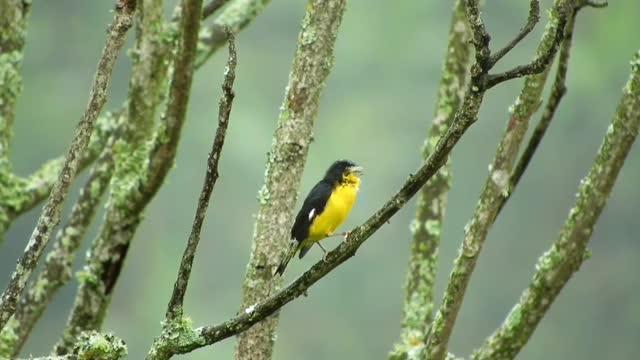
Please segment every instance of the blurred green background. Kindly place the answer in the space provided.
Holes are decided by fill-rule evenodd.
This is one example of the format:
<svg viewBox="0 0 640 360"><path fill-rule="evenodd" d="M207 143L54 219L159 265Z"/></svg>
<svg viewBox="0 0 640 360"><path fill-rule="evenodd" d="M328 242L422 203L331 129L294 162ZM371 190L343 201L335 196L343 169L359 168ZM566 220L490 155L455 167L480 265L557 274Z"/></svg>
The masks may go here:
<svg viewBox="0 0 640 360"><path fill-rule="evenodd" d="M452 8L449 1L350 1L337 43L335 67L326 86L300 193L305 194L333 160L346 157L364 165L367 171L358 203L344 228L354 227L374 212L420 164L420 149L431 121ZM638 47L640 4L633 0L615 1L605 10L586 9L579 14L568 80L568 93L549 132L519 188L490 233L453 334L450 350L465 357L501 322L532 275L536 259L554 240L573 202L579 180L586 174L608 125L629 72L629 60ZM305 2L275 0L237 40L239 63L234 107L221 167L221 174L208 215L187 298L186 311L198 325L214 324L233 316L238 309L257 207L256 194L263 181L264 165L284 92ZM640 244L638 237L640 162L637 144L629 157L591 240L592 256L563 291L519 358L523 359L635 359L640 348ZM307 297L295 301L282 310L275 359L383 359L397 339L410 237L408 226L416 208L413 201L367 242L355 257L314 286ZM125 339L132 359L142 358L157 335L191 223L204 172L204 164L215 129L219 88L227 52L223 49L197 74L176 166L147 211L121 277L104 328ZM84 107L114 1L59 0L54 3L34 2L24 68L24 92L19 102L13 150L14 167L19 174L30 174L41 162L64 152ZM439 300L461 239L508 116L507 110L522 84L518 79L489 92L478 120L453 152L453 184L444 232L436 294ZM23 354L46 354L60 333L77 285L75 281L61 292L39 323ZM509 40L526 20L527 1L489 1L484 14L494 49ZM26 242L39 212L34 211L15 222L0 253L0 273L3 286ZM105 110L117 108L127 94L130 60L120 57ZM546 19L545 15L535 33L503 61L501 69L530 59ZM186 359L232 359L233 338L182 357ZM315 250L302 261L293 261L285 276L288 282L322 256ZM80 267L85 257L80 255L75 267ZM340 240L326 240L330 247ZM542 1L547 10L551 1Z"/></svg>

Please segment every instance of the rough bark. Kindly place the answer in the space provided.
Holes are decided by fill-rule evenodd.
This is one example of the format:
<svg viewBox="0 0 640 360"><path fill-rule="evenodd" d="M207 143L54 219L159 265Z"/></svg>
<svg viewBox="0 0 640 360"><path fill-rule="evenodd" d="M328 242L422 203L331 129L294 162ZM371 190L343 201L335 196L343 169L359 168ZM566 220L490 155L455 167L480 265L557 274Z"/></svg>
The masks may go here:
<svg viewBox="0 0 640 360"><path fill-rule="evenodd" d="M110 28L107 35L107 40L101 56L86 110L77 127L76 132L66 156L57 182L54 186L25 250L24 254L19 260L15 271L0 300L0 331L15 311L17 303L29 277L34 270L48 242L53 229L57 226L60 220L60 212L72 181L78 169L79 161L88 144L90 136L102 107L106 101L107 90L113 66L121 48L124 43L124 36L132 24L132 19L135 8L135 1L120 1L117 6L114 23Z"/></svg>
<svg viewBox="0 0 640 360"><path fill-rule="evenodd" d="M405 291L400 339L390 354L389 359L405 359L412 350L423 345L424 334L431 320L433 305L433 290L437 269L438 251L451 180L451 165L449 161L432 177L420 191L418 195L416 215L411 224L412 239ZM423 159L427 160L440 138L448 129L461 102L465 86L468 67L470 63L471 46L469 42L471 35L465 16L464 2L459 0L455 3L451 21L448 44L436 104L435 116L423 147Z"/></svg>
<svg viewBox="0 0 640 360"><path fill-rule="evenodd" d="M286 250L290 236L289 231L298 190L312 136L313 127L318 109L320 96L333 64L333 50L338 31L346 5L346 0L311 0L302 23L302 28L298 38L298 44L271 150L267 161L264 184L258 195L260 205L254 230L253 244L243 288L242 310L270 296L283 282L280 277L272 277L282 255ZM278 319L275 314L239 336L236 351L236 359L270 359L273 350L274 336Z"/></svg>
<svg viewBox="0 0 640 360"><path fill-rule="evenodd" d="M65 332L53 351L58 355L64 355L70 350L78 334L87 330L96 330L100 328L115 286L123 266L131 242L147 205L156 194L173 164L182 127L185 120L192 79L202 4L201 0L184 0L182 4L182 14L178 33L169 28L169 41L178 41L178 48L169 91L167 109L154 135L154 139L141 147L134 147L131 142L135 137L122 142L115 160L115 172L105 220L92 246ZM141 105L145 114L153 115L158 104L157 100L147 106ZM165 71L148 75L164 77ZM148 123L139 122L143 128ZM156 84L161 84L164 80L159 80ZM132 84L132 92L137 88ZM152 57L150 61L158 61Z"/></svg>
<svg viewBox="0 0 640 360"><path fill-rule="evenodd" d="M527 76L522 90L511 111L511 117L504 135L498 147L491 169L490 175L482 191L472 219L465 227L465 236L458 256L455 261L441 305L436 315L426 341L426 357L430 359L441 360L445 357L447 346L471 276L490 226L495 220L499 209L498 201L507 194L510 174L530 119L539 106L541 93L545 83L551 58L548 54L555 55L566 21L566 7L571 4L571 0L556 0L551 12L549 21L538 47L536 59L548 58L547 67L541 68L539 73ZM529 19L536 15L536 11L530 11ZM537 7L535 0L531 6ZM493 77L489 74L487 82Z"/></svg>

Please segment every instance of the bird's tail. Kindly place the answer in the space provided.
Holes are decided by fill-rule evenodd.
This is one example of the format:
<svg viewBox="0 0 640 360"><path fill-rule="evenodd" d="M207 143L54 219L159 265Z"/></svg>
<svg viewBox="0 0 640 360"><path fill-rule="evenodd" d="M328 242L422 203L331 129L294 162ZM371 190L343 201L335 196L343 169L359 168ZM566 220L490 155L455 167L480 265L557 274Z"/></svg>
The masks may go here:
<svg viewBox="0 0 640 360"><path fill-rule="evenodd" d="M292 240L289 248L287 252L281 261L275 273L281 276L289 262L298 250L300 246L300 242L299 242L294 239L295 240Z"/></svg>

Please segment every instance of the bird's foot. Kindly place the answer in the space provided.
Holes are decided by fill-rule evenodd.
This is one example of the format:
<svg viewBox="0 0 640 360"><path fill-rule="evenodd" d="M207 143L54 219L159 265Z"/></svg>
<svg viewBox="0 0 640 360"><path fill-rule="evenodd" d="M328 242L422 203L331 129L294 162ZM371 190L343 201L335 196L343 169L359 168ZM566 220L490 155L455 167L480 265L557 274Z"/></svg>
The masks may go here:
<svg viewBox="0 0 640 360"><path fill-rule="evenodd" d="M328 259L328 252L325 252L322 257L322 261L326 263L327 261L328 263L327 257Z"/></svg>
<svg viewBox="0 0 640 360"><path fill-rule="evenodd" d="M348 238L351 232L349 231L343 233L344 238L344 242L348 242Z"/></svg>

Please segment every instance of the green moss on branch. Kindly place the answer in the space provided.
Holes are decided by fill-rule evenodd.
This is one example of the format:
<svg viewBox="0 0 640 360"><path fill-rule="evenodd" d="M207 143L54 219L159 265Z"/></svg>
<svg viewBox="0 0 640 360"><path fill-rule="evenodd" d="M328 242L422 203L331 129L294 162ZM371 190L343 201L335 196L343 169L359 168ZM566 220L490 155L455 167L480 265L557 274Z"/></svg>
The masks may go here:
<svg viewBox="0 0 640 360"><path fill-rule="evenodd" d="M312 133L322 91L333 64L335 42L346 4L346 0L311 0L308 4L306 13L302 21L302 28L298 37L298 44L276 130L267 162L264 183L259 196L260 206L255 224L252 249L243 288L243 297L241 309L247 308L265 298L281 285L281 278L272 276L278 263L288 244L290 226L299 186L312 137ZM277 324L277 316L273 316L239 336L235 359L270 359L273 350L274 336Z"/></svg>
<svg viewBox="0 0 640 360"><path fill-rule="evenodd" d="M433 305L433 290L437 269L438 249L442 233L442 227L451 180L451 166L449 160L428 182L418 194L417 209L415 219L411 222L412 242L406 282L400 339L389 356L390 360L408 359L424 345L425 333L431 320ZM471 34L466 20L463 0L458 0L455 4L450 26L449 39L436 106L436 112L423 149L423 156L425 161L433 151L439 139L448 129L461 102L466 80L467 70L470 62L471 46L469 42Z"/></svg>
<svg viewBox="0 0 640 360"><path fill-rule="evenodd" d="M551 247L538 261L533 279L503 323L471 357L475 360L507 360L515 358L530 338L539 323L559 293L587 257L586 248L594 227L606 203L621 168L638 134L640 126L640 50L632 61L632 71L611 124L608 129L595 160L587 176L581 181L575 205L571 210L558 237Z"/></svg>

